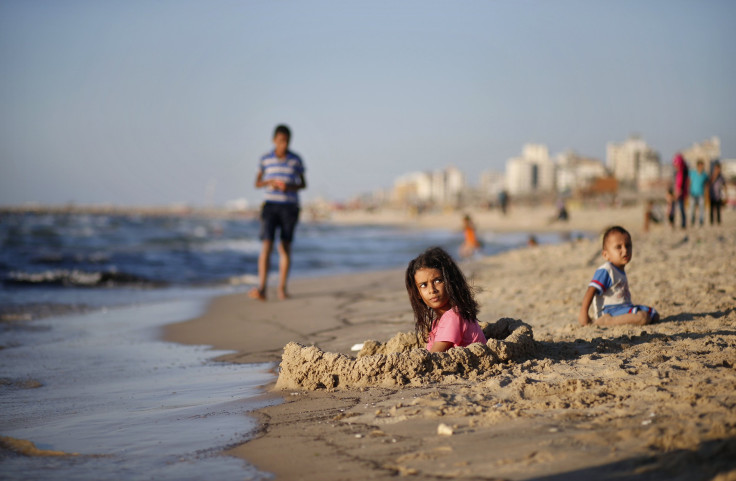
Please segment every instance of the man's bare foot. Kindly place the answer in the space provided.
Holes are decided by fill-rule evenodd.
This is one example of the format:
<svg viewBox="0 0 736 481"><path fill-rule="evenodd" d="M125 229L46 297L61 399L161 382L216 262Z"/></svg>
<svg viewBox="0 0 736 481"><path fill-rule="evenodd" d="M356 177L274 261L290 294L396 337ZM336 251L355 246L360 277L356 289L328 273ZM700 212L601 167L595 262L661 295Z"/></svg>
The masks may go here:
<svg viewBox="0 0 736 481"><path fill-rule="evenodd" d="M266 301L266 297L265 292L264 292L256 288L251 289L248 294L250 298L262 301Z"/></svg>
<svg viewBox="0 0 736 481"><path fill-rule="evenodd" d="M278 292L279 299L284 300L289 299L290 297L290 295L284 290L279 290L279 294Z"/></svg>

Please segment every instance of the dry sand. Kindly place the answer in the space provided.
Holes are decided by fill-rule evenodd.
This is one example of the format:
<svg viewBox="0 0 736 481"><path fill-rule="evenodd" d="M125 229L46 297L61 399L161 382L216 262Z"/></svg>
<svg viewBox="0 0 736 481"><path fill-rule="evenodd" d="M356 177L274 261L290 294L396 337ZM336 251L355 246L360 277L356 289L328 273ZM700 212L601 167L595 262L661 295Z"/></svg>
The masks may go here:
<svg viewBox="0 0 736 481"><path fill-rule="evenodd" d="M241 294L215 299L204 317L167 327L167 339L238 351L224 359L233 362L280 361L286 345L285 372L302 374L285 376L269 392L284 399L284 403L255 412L263 427L253 440L229 451L283 480L391 479L409 474L418 479L586 480L591 479L736 480L736 214L726 211L724 227L672 231L662 225L642 234L640 209L572 211L570 224L547 224L548 211L525 212L519 231L535 220L546 228L598 230L610 223L620 223L632 231L635 257L627 270L634 302L657 306L663 321L644 327L580 327L576 317L587 283L601 260L598 240L527 248L463 264L481 305L480 320L493 324L500 318L520 319L533 330L534 346L502 359L503 343L512 338L503 334L485 350L426 356L414 367L424 375L412 375L405 365L403 377L382 377L386 366L413 354L406 336L387 344L397 333L413 331L411 311L403 285L403 270L294 281L291 300L261 303ZM371 359L377 378L344 375L365 359ZM480 230L492 228L492 216L474 215ZM295 383L294 379L308 379L312 370L321 372L316 378L338 381ZM351 345L372 339L358 360Z"/></svg>

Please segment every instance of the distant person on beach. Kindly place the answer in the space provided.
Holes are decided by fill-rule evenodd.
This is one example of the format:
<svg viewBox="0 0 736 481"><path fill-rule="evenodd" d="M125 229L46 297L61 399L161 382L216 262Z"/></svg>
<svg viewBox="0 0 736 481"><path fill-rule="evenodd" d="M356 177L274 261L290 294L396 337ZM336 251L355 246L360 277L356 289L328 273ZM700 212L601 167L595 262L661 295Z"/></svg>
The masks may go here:
<svg viewBox="0 0 736 481"><path fill-rule="evenodd" d="M676 206L679 211L681 218L681 226L684 230L686 226L685 201L688 195L689 182L688 175L688 167L683 156L678 152L673 159L673 165L675 169L673 190L674 200L671 207L670 222L674 226L676 211Z"/></svg>
<svg viewBox="0 0 736 481"><path fill-rule="evenodd" d="M721 172L721 165L719 160L715 160L712 165L712 172L709 179L710 225L714 225L714 218L719 226L721 223L721 207L724 203L726 199L726 187L725 180Z"/></svg>
<svg viewBox="0 0 736 481"><path fill-rule="evenodd" d="M306 187L304 164L299 156L288 149L292 134L286 125L278 125L274 132L273 139L274 149L260 159L258 172L255 184L255 188L265 188L265 199L261 212L261 226L259 238L263 241L258 263L259 286L250 291L250 297L261 300L266 300L266 289L271 255L277 229L280 234L280 242L278 247L279 259L279 277L278 294L281 299L288 298L287 283L291 260L291 246L300 211L298 191Z"/></svg>
<svg viewBox="0 0 736 481"><path fill-rule="evenodd" d="M509 198L507 191L505 189L500 191L498 195L498 199L502 214L505 216L507 213Z"/></svg>
<svg viewBox="0 0 736 481"><path fill-rule="evenodd" d="M623 227L613 226L604 232L602 244L603 248L602 254L606 262L596 270L585 294L579 314L579 323L584 326L590 324L589 309L594 300L596 318L592 320L593 324L601 326L609 326L626 324L643 325L659 321L659 314L651 307L633 304L625 271L625 267L631 260L633 252L631 236Z"/></svg>
<svg viewBox="0 0 736 481"><path fill-rule="evenodd" d="M443 352L455 346L467 346L473 343L486 343L487 341L477 320L479 308L472 291L463 273L447 252L437 246L427 250L409 263L406 271L405 282L411 305L414 312L416 333L427 343L426 348L432 352Z"/></svg>
<svg viewBox="0 0 736 481"><path fill-rule="evenodd" d="M667 218L671 227L674 228L675 209L675 205L676 199L674 195L674 190L673 186L669 186L667 190L665 196L667 208Z"/></svg>
<svg viewBox="0 0 736 481"><path fill-rule="evenodd" d="M482 247L481 243L477 239L475 226L470 215L465 215L463 221L463 225L464 241L460 248L460 255L464 258L470 258L477 252L479 252Z"/></svg>
<svg viewBox="0 0 736 481"><path fill-rule="evenodd" d="M704 169L704 163L702 159L699 159L696 164L696 169L689 172L690 186L690 194L692 203L691 208L691 225L695 227L696 209L698 209L699 215L699 225L703 227L704 221L705 197L705 191L708 180L708 175Z"/></svg>
<svg viewBox="0 0 736 481"><path fill-rule="evenodd" d="M557 202L557 215L556 220L563 221L565 222L569 220L569 215L568 211L566 207L566 203L564 199L560 198Z"/></svg>
<svg viewBox="0 0 736 481"><path fill-rule="evenodd" d="M660 211L655 203L653 199L649 199L645 202L644 215L644 222L643 231L648 233L650 224L658 224L663 221L663 218Z"/></svg>

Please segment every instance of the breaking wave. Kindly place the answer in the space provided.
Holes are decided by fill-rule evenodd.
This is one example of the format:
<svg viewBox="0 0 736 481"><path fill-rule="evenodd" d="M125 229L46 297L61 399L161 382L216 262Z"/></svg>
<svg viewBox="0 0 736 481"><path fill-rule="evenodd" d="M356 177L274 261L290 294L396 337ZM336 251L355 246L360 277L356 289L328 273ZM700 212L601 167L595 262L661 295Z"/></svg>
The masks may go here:
<svg viewBox="0 0 736 481"><path fill-rule="evenodd" d="M152 287L161 287L166 284L159 282L155 282L148 279L130 274L110 271L88 272L90 271L58 269L32 273L26 272L9 272L5 281L5 285L20 286L45 286L74 287L112 287L129 286Z"/></svg>

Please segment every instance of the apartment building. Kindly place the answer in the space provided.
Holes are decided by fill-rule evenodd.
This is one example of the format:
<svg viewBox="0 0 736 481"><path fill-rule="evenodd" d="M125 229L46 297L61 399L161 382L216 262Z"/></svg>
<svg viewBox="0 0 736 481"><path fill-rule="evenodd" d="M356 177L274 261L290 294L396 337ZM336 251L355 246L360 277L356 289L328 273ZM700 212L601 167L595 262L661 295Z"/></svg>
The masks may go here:
<svg viewBox="0 0 736 481"><path fill-rule="evenodd" d="M645 141L638 137L633 136L623 142L618 143L608 142L606 152L606 166L616 179L625 184L636 187L660 177L660 168L661 164L659 154L647 145Z"/></svg>
<svg viewBox="0 0 736 481"><path fill-rule="evenodd" d="M550 158L547 146L542 144L527 144L523 147L521 156L509 159L506 164L506 184L508 192L512 195L527 195L539 193L550 193L555 191L555 166Z"/></svg>

